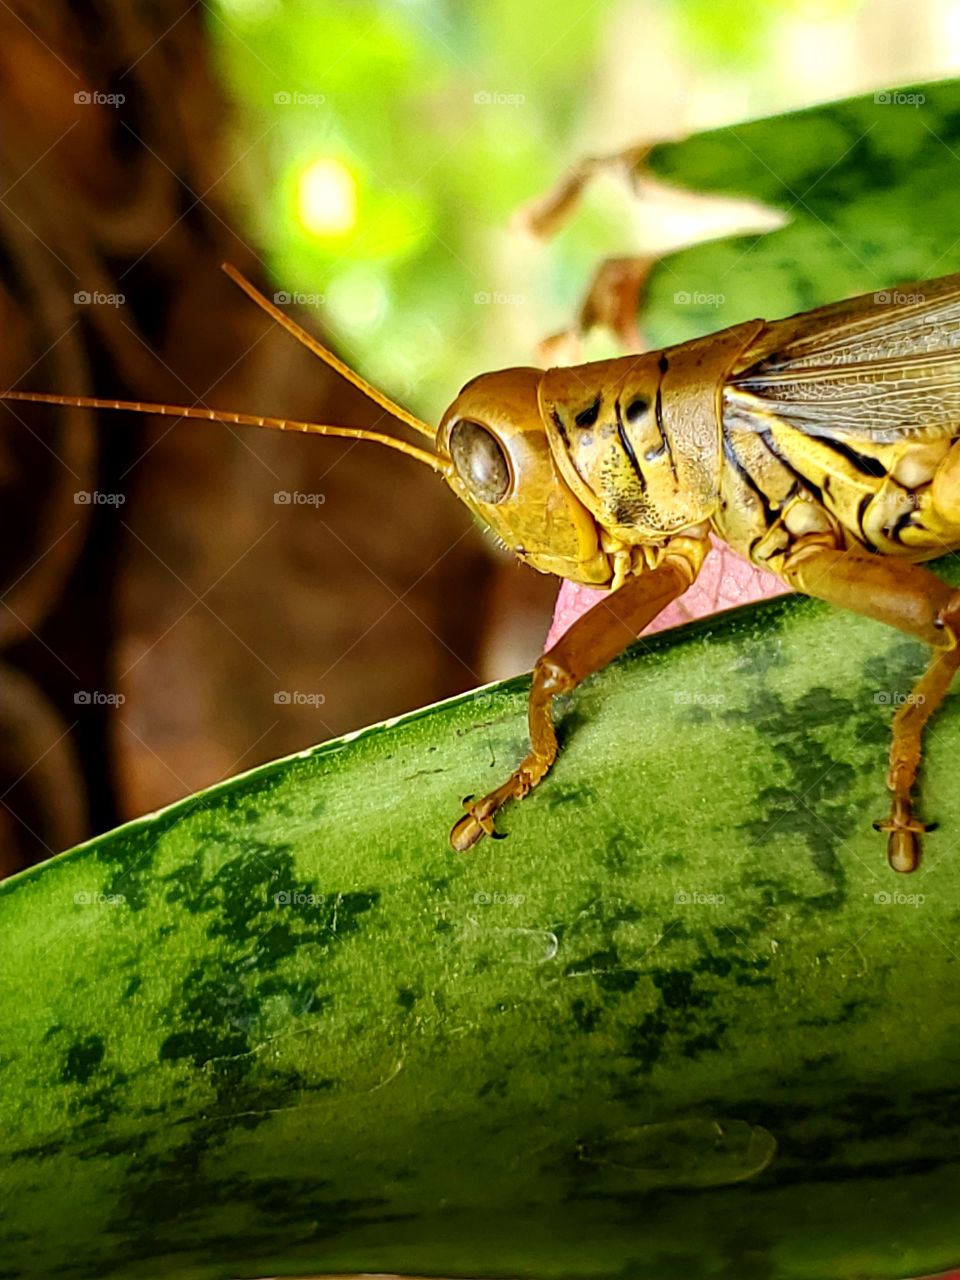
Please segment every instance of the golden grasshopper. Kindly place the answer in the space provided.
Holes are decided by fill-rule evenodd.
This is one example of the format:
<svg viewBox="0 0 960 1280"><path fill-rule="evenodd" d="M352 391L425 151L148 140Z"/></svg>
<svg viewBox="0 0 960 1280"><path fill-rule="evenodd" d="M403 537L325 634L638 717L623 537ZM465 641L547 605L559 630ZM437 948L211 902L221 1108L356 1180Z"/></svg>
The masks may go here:
<svg viewBox="0 0 960 1280"><path fill-rule="evenodd" d="M376 441L426 463L527 565L609 591L609 596L578 620L535 665L529 699L530 751L505 783L481 799L468 798L450 841L460 851L494 831L493 816L510 799L523 797L545 777L557 754L551 702L611 660L697 577L713 531L741 556L774 572L792 588L889 624L928 643L935 650L926 670L894 718L889 773L891 816L874 826L888 833L889 864L904 873L918 866L921 831L911 803L924 725L945 696L960 661L960 594L916 563L960 546L960 274L915 286L911 295L868 295L771 323L756 319L664 350L566 368L516 368L480 375L463 387L435 430L365 382L262 296L230 266L227 272L273 319L432 445L424 449L376 432L210 409L9 391L2 398L173 415Z"/></svg>

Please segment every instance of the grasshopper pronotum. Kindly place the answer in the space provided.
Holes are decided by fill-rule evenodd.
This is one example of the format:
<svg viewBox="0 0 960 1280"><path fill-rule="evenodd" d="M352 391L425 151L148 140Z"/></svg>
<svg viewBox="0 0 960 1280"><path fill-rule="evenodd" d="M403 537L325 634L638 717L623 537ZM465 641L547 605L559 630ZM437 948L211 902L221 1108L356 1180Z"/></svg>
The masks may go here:
<svg viewBox="0 0 960 1280"><path fill-rule="evenodd" d="M11 391L0 398L171 415L370 440L404 453L429 466L527 565L610 592L536 662L529 698L530 751L505 783L479 800L469 797L450 837L455 850L464 850L494 830L494 814L508 799L524 797L548 772L557 754L551 701L603 666L695 580L713 532L741 556L775 573L791 588L887 623L925 641L935 650L926 670L894 717L889 772L891 815L874 826L887 833L890 866L906 873L918 865L923 824L913 814L911 795L919 763L923 726L944 698L960 661L960 594L917 563L960 546L960 275L913 286L910 294L871 294L770 323L756 319L668 349L565 368L516 368L480 375L465 385L434 430L357 376L230 267L224 269L265 312L385 409L431 443L429 449L377 432L210 409Z"/></svg>

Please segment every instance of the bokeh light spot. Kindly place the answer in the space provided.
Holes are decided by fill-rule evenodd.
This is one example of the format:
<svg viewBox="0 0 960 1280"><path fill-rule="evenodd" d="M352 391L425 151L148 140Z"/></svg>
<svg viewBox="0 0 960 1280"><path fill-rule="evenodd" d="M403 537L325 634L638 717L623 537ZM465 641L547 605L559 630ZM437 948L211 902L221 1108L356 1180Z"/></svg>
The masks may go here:
<svg viewBox="0 0 960 1280"><path fill-rule="evenodd" d="M357 267L337 274L330 283L327 292L328 307L336 323L354 330L369 331L375 330L384 319L389 306L389 294L384 281L378 272L364 267Z"/></svg>
<svg viewBox="0 0 960 1280"><path fill-rule="evenodd" d="M354 228L357 218L357 198L355 178L342 162L332 157L320 157L306 166L299 176L297 187L297 203L300 220L307 231L318 236L343 236Z"/></svg>

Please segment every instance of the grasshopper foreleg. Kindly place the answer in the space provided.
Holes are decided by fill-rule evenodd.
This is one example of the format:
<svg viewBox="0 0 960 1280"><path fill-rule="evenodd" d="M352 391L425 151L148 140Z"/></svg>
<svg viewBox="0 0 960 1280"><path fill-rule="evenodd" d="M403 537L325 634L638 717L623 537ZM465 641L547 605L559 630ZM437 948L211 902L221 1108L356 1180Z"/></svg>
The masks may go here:
<svg viewBox="0 0 960 1280"><path fill-rule="evenodd" d="M552 699L573 689L589 675L601 669L622 651L667 605L684 593L694 580L709 544L697 539L679 539L675 550L668 549L657 567L628 577L625 583L581 617L537 663L534 669L528 703L530 750L514 773L503 784L479 800L469 797L463 802L468 813L453 826L450 838L454 850L467 850L485 834L495 835L493 816L508 800L523 798L543 779L555 760L558 748L552 713Z"/></svg>

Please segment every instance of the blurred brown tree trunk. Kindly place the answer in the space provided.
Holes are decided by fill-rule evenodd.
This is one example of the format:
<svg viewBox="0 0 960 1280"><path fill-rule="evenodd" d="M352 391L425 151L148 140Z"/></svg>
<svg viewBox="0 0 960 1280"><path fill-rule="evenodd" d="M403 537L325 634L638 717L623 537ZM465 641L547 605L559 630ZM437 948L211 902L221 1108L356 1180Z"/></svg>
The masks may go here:
<svg viewBox="0 0 960 1280"><path fill-rule="evenodd" d="M477 683L478 626L492 562L438 479L403 459L368 447L210 425L10 405L0 411L1 642L5 666L0 688L0 869L10 871L94 832L262 761ZM264 286L266 273L255 249L232 224L224 182L231 163L220 141L226 106L210 73L203 5L174 0L134 6L122 0L13 1L0 9L0 304L4 337L0 378L5 386L184 402L357 424L375 422L379 412L281 333L217 269L227 258ZM313 506L274 500L281 492L319 494Z"/></svg>

